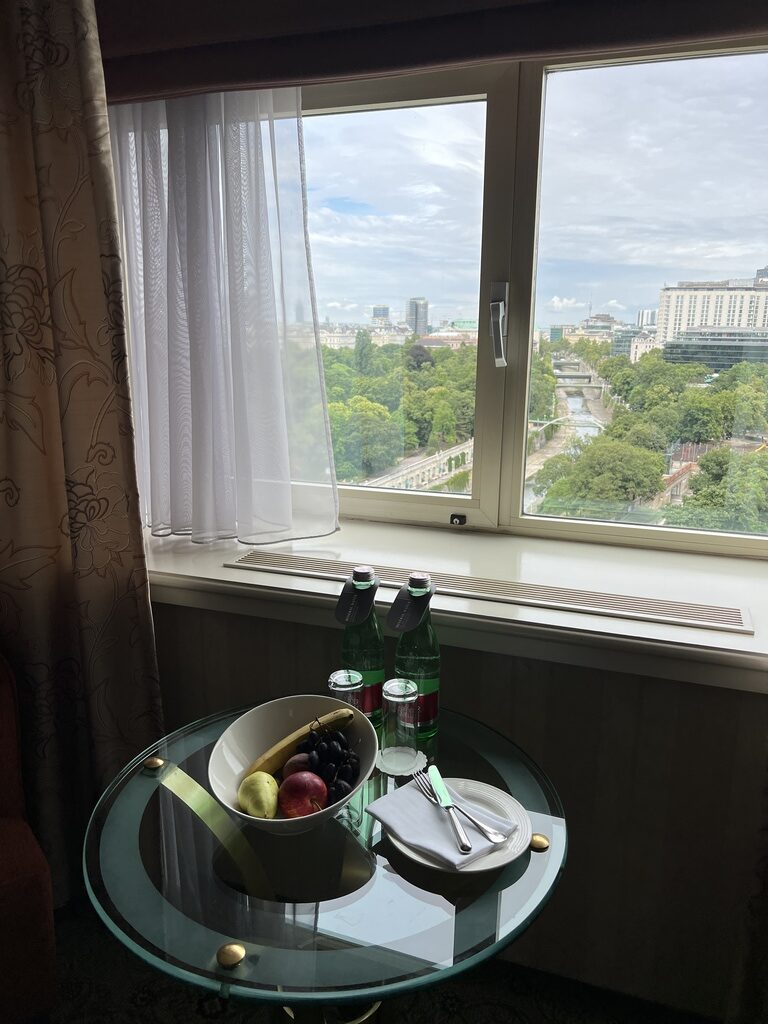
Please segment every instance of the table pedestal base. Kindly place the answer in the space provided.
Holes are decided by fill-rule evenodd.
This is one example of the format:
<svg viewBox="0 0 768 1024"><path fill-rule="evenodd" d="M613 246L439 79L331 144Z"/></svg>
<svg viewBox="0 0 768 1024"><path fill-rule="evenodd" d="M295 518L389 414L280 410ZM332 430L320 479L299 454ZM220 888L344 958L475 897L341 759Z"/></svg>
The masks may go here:
<svg viewBox="0 0 768 1024"><path fill-rule="evenodd" d="M378 1001L363 1009L356 1006L312 1005L301 1004L293 1007L285 1006L282 1009L287 1016L298 1024L363 1024L374 1021L382 1001Z"/></svg>

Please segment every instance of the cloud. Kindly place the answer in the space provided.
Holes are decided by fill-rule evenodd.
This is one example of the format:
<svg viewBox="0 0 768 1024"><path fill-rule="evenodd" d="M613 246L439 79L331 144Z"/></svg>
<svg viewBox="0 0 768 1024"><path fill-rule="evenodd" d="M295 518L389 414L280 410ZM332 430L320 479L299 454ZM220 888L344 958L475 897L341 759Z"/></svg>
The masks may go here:
<svg viewBox="0 0 768 1024"><path fill-rule="evenodd" d="M566 312L604 309L633 322L637 309L658 306L660 287L681 280L747 277L768 261L765 227L768 206L762 182L768 161L768 133L756 130L756 111L762 110L768 86L768 55L754 53L575 69L548 74L542 152L536 300L536 323L558 322ZM399 317L410 295L428 296L431 320L478 315L485 103L471 102L304 117L310 235L319 307L332 316L352 302L361 310L383 302Z"/></svg>
<svg viewBox="0 0 768 1024"><path fill-rule="evenodd" d="M557 312L568 310L586 309L586 303L575 298L560 297L555 294L546 304L547 308Z"/></svg>
<svg viewBox="0 0 768 1024"><path fill-rule="evenodd" d="M332 196L326 198L321 205L335 212L341 213L366 214L375 212L375 208L369 203L354 200L347 196Z"/></svg>

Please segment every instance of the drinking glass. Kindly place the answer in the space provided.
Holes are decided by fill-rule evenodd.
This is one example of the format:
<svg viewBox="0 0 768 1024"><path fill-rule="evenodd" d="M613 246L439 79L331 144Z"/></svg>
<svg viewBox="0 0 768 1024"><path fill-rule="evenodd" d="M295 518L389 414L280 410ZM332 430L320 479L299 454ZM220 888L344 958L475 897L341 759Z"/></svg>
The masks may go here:
<svg viewBox="0 0 768 1024"><path fill-rule="evenodd" d="M382 692L382 735L380 755L378 762L379 769L388 775L397 776L410 774L418 767L420 759L417 746L418 686L410 679L396 678L385 682Z"/></svg>
<svg viewBox="0 0 768 1024"><path fill-rule="evenodd" d="M353 670L341 669L333 672L329 678L328 685L331 696L353 706L362 711L364 688L362 674Z"/></svg>

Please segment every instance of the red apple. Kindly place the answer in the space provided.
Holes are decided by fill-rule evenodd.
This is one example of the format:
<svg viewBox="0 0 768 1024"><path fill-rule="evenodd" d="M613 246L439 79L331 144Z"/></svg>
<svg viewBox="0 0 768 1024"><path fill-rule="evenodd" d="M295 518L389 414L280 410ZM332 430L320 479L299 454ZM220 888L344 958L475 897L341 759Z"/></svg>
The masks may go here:
<svg viewBox="0 0 768 1024"><path fill-rule="evenodd" d="M278 796L279 807L283 815L287 817L299 817L314 813L324 808L327 802L327 786L318 775L307 771L297 771L285 778L279 789Z"/></svg>
<svg viewBox="0 0 768 1024"><path fill-rule="evenodd" d="M283 780L287 778L294 773L302 771L309 771L309 753L299 753L294 755L284 764L282 771Z"/></svg>

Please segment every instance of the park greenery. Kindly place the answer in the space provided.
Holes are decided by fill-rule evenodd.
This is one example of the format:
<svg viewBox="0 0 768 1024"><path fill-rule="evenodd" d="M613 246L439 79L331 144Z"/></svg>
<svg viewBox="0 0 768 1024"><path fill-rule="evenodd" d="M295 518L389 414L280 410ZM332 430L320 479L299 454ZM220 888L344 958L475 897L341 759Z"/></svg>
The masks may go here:
<svg viewBox="0 0 768 1024"><path fill-rule="evenodd" d="M673 364L665 361L660 349L648 353L632 364L627 356L606 356L595 349L589 362L609 386L614 403L614 416L601 435L576 441L569 450L548 460L533 482L534 492L544 497L537 511L551 515L652 522L688 528L768 533L768 450L745 450L768 430L768 365L744 362L717 374L704 364ZM653 503L663 490L663 473L686 444L712 449L699 457L698 472L690 479L690 492L678 506Z"/></svg>
<svg viewBox="0 0 768 1024"><path fill-rule="evenodd" d="M338 349L323 346L322 353L337 476L343 482L359 482L392 470L404 457L433 454L473 438L474 434L477 347L467 344L455 349L423 346L414 334L402 344L373 345L369 330L357 330L354 347ZM532 368L531 391L531 416L544 419L552 417L556 382L549 358L536 357ZM439 488L464 492L470 488L470 473L457 458L457 474Z"/></svg>
<svg viewBox="0 0 768 1024"><path fill-rule="evenodd" d="M337 476L343 482L358 482L393 469L404 457L437 452L472 438L474 433L476 347L465 345L456 350L424 347L413 334L402 344L373 345L369 330L357 330L354 347L335 350L323 346L322 353Z"/></svg>
<svg viewBox="0 0 768 1024"><path fill-rule="evenodd" d="M768 430L768 365L742 362L718 374L705 364L675 364L664 361L662 350L653 350L632 364L626 355L610 356L610 342L584 337L574 341L542 342L532 360L529 394L529 420L556 431L556 383L552 358L579 359L607 383L613 416L600 435L576 439L567 450L548 459L531 483L540 500L537 511L546 515L659 523L678 527L768 534L768 448L755 449ZM325 381L338 480L354 483L383 475L407 457L423 457L472 439L474 432L477 347L468 344L455 349L424 346L414 334L401 345L375 346L368 330L358 329L354 347L337 350L323 346ZM697 472L689 478L689 491L679 505L669 505L660 500L672 461L698 458ZM454 476L431 489L465 493L471 490L471 470L457 456Z"/></svg>

